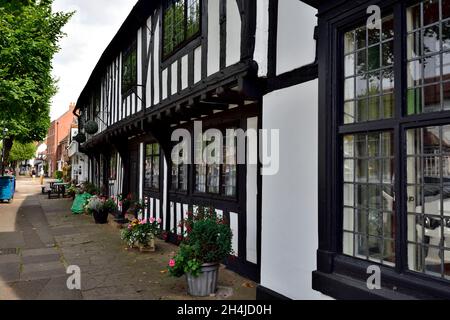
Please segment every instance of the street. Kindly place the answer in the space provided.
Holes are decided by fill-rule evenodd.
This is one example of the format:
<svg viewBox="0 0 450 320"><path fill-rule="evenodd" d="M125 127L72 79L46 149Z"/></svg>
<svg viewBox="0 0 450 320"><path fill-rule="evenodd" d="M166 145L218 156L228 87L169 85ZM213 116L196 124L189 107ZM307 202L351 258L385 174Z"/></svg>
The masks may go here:
<svg viewBox="0 0 450 320"><path fill-rule="evenodd" d="M157 252L149 254L127 249L120 237L120 231L112 224L96 225L91 217L83 215L77 217L70 212L71 199L49 199L40 193L39 179L19 178L17 182L17 192L12 204L0 203L0 300L34 299L43 300L121 299L130 300L142 299L159 300L169 300L192 299L186 293L185 278L171 278L166 271L167 262L177 247L161 241L157 242ZM244 300L255 299L257 285L223 268L220 274L218 295L207 299L235 299ZM81 271L81 290L68 290L67 281L70 275L65 272L69 266L78 266Z"/></svg>

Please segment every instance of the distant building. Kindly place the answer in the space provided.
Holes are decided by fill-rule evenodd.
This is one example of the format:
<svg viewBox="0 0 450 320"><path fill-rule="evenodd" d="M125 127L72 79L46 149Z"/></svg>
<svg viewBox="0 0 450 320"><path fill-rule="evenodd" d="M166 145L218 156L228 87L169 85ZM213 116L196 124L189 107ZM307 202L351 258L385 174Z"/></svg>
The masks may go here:
<svg viewBox="0 0 450 320"><path fill-rule="evenodd" d="M57 161L61 161L61 157L58 157L58 147L64 139L68 138L68 134L74 120L73 110L75 109L75 104L71 103L68 111L64 113L61 117L53 121L48 131L47 142L47 153L48 171L48 175L51 176L59 169L58 165L62 163Z"/></svg>
<svg viewBox="0 0 450 320"><path fill-rule="evenodd" d="M89 160L88 156L84 154L79 151L79 143L73 139L79 132L77 119L75 118L73 123L71 127L69 138L68 153L69 161L71 165L71 180L76 183L81 183L87 181L88 177L88 166Z"/></svg>

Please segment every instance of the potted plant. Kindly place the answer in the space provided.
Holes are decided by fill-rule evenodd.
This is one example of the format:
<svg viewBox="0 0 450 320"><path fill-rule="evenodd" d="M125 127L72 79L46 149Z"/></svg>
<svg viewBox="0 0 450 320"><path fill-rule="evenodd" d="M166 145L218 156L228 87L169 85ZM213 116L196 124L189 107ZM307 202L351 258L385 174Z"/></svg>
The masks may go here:
<svg viewBox="0 0 450 320"><path fill-rule="evenodd" d="M71 184L67 190L68 195L74 200L75 200L76 195L80 193L80 189L74 184Z"/></svg>
<svg viewBox="0 0 450 320"><path fill-rule="evenodd" d="M133 198L131 194L126 195L128 196L120 195L118 197L120 207L121 205L122 211L122 212L124 215L128 213L133 204Z"/></svg>
<svg viewBox="0 0 450 320"><path fill-rule="evenodd" d="M86 206L87 212L92 215L93 215L94 219L97 224L106 224L107 222L109 213L105 207L105 199L97 196L92 196L89 200Z"/></svg>
<svg viewBox="0 0 450 320"><path fill-rule="evenodd" d="M155 245L155 237L160 234L160 228L161 220L159 219L150 218L149 220L145 219L136 219L129 223L127 227L122 231L122 240L126 241L129 247L138 247L141 252L154 252L156 248Z"/></svg>
<svg viewBox="0 0 450 320"><path fill-rule="evenodd" d="M217 216L214 209L211 208L207 210L198 209L195 215L190 213L184 222L186 233L180 245L179 251L174 258L169 261L169 271L172 276L179 277L186 275L188 287L188 293L192 296L204 297L214 294L217 290L217 285L220 263L232 254L232 232L228 224L224 219Z"/></svg>

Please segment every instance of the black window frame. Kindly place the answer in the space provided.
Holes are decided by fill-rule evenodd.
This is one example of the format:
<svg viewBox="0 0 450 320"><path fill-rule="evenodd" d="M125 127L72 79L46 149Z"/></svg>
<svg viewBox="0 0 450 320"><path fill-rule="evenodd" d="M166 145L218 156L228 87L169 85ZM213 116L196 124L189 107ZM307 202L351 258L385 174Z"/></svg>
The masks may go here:
<svg viewBox="0 0 450 320"><path fill-rule="evenodd" d="M189 43L201 35L202 29L203 0L194 0L198 2L199 9L198 18L198 30L194 33L188 36L188 27L187 23L188 19L188 4L189 0L168 0L163 7L162 18L162 37L161 35L162 43L161 52L163 61L167 60L174 55ZM165 51L166 43L166 12L179 1L184 1L184 8L183 31L183 40L179 43L173 46L171 51L167 52ZM173 31L173 36L175 34Z"/></svg>
<svg viewBox="0 0 450 320"><path fill-rule="evenodd" d="M131 94L135 91L138 84L137 82L138 76L138 66L137 40L134 40L122 53L122 57L121 80L121 87L122 99L125 99ZM124 81L125 67L129 62L131 65L131 81L129 82ZM132 60L134 55L134 61Z"/></svg>
<svg viewBox="0 0 450 320"><path fill-rule="evenodd" d="M406 36L406 9L411 5L420 1L393 0L376 2L381 7L383 16L394 13L394 57L395 88L394 95L395 102L394 117L390 119L344 125L344 88L343 84L344 70L344 33L365 23L368 18L366 11L369 4L357 5L353 2L341 3L339 7L333 9L333 15L320 14L321 10L328 12L326 7L319 9L319 33L322 38L318 46L319 62L319 146L319 194L322 198L319 202L319 247L317 253L317 270L313 272L313 289L338 299L394 299L410 297L428 299L450 299L450 281L409 270L407 260L407 245L406 174L406 133L408 129L450 124L450 111L441 111L411 115L407 115L406 96L407 89L406 66L407 41ZM397 233L396 238L396 264L394 268L344 255L342 238L343 232L343 148L342 137L347 134L378 132L391 129L394 133L395 197L400 200L395 203ZM382 290L369 290L365 284L370 275L366 270L376 264L381 270Z"/></svg>

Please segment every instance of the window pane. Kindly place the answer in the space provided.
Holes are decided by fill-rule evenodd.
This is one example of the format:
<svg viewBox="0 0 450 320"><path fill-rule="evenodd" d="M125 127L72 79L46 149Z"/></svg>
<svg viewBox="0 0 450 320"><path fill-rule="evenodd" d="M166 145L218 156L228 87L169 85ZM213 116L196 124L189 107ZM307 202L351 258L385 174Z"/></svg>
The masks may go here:
<svg viewBox="0 0 450 320"><path fill-rule="evenodd" d="M159 181L160 163L159 159L160 160L159 156L154 156L153 161L152 170L153 168L152 175L153 173L152 183L152 187L155 189L159 189Z"/></svg>
<svg viewBox="0 0 450 320"><path fill-rule="evenodd" d="M195 190L198 192L206 193L206 165L197 165L195 166L196 170L196 177Z"/></svg>
<svg viewBox="0 0 450 320"><path fill-rule="evenodd" d="M171 176L172 182L172 190L178 190L179 183L178 179L179 167L178 165L172 164L172 178Z"/></svg>
<svg viewBox="0 0 450 320"><path fill-rule="evenodd" d="M174 9L174 22L173 33L174 31L173 38L173 46L176 47L185 40L184 24L185 22L185 11L184 0L180 0L180 1L175 2Z"/></svg>
<svg viewBox="0 0 450 320"><path fill-rule="evenodd" d="M367 30L365 26L346 33L344 36L345 52L347 52L344 58L344 74L346 78L344 84L344 124L359 122L374 121L393 117L393 101L389 95L386 99L385 95L392 94L394 89L394 74L393 70L394 56L394 44L392 40L393 34L393 25L392 16L383 19L382 30L381 35L379 30Z"/></svg>
<svg viewBox="0 0 450 320"><path fill-rule="evenodd" d="M407 27L408 31L412 31L417 29L421 27L421 5L420 3L418 4L413 6L407 9Z"/></svg>
<svg viewBox="0 0 450 320"><path fill-rule="evenodd" d="M147 157L145 160L145 187L147 188L151 188L152 186L152 161L151 157Z"/></svg>
<svg viewBox="0 0 450 320"><path fill-rule="evenodd" d="M165 11L164 18L164 24L163 22L164 28L164 55L168 55L169 54L173 51L174 45L173 39L174 35L174 8L175 7L171 6Z"/></svg>
<svg viewBox="0 0 450 320"><path fill-rule="evenodd" d="M394 206L395 198L393 184L395 179L393 145L393 132L380 132L368 134L348 135L344 137L344 179L345 183L343 187L344 207L343 214L344 224L344 254L350 254L356 257L372 260L381 263L392 265L395 261L394 241L395 237L395 215Z"/></svg>
<svg viewBox="0 0 450 320"><path fill-rule="evenodd" d="M408 8L407 14L408 34L407 56L408 60L407 71L407 81L408 85L407 102L407 114L410 115L424 113L437 112L450 109L446 81L450 80L449 73L449 53L442 51L450 49L450 20L440 21L441 11L443 20L448 18L448 0L427 0Z"/></svg>
<svg viewBox="0 0 450 320"><path fill-rule="evenodd" d="M136 41L123 53L122 64L122 93L124 94L128 92L136 85L137 81L137 61L136 56L137 52Z"/></svg>
<svg viewBox="0 0 450 320"><path fill-rule="evenodd" d="M423 21L425 26L436 22L439 20L439 9L440 11L439 4L439 0L428 0L423 2Z"/></svg>
<svg viewBox="0 0 450 320"><path fill-rule="evenodd" d="M344 36L344 49L345 53L353 52L355 49L355 32L353 31L349 32L347 32Z"/></svg>
<svg viewBox="0 0 450 320"><path fill-rule="evenodd" d="M198 0L188 0L187 3L187 19L188 17L187 26L187 37L189 38L194 35L199 31L200 27L200 1Z"/></svg>
<svg viewBox="0 0 450 320"><path fill-rule="evenodd" d="M450 133L448 125L411 130L407 130L407 148L409 156L407 162L408 192L408 265L410 270L424 273L438 277L448 277L447 271L450 267L450 256L444 254L449 244L448 234L447 230L450 226L450 174L449 151Z"/></svg>

